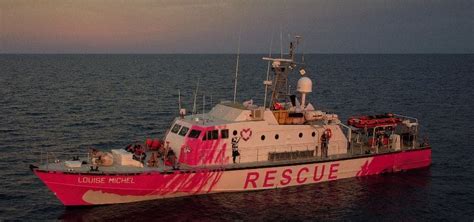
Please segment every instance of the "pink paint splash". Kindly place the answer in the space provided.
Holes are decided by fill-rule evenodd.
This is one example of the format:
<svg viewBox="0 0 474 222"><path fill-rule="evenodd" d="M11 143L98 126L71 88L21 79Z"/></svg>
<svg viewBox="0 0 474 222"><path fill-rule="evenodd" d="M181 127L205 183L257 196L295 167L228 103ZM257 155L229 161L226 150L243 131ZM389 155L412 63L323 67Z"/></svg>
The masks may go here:
<svg viewBox="0 0 474 222"><path fill-rule="evenodd" d="M429 166L431 163L431 149L426 149L422 150L418 150L399 152L401 153L382 155L373 157L372 160L368 160L363 164L359 170L356 175L357 177L378 174L388 172L396 172L409 169L425 167Z"/></svg>
<svg viewBox="0 0 474 222"><path fill-rule="evenodd" d="M51 189L64 205L89 205L94 203L89 203L84 200L84 195L89 191L99 191L104 194L111 194L123 196L134 196L138 197L151 196L159 196L164 197L185 193L189 195L208 193L212 192L216 184L219 182L224 171L223 169L218 169L212 170L206 169L193 172L187 172L177 171L167 174L160 173L142 174L130 176L122 175L92 175L70 174L58 172L49 172L35 171L36 175ZM119 177L133 177L133 184L115 184L106 182L104 183L79 183L81 177L96 178L100 178L106 181L113 180Z"/></svg>
<svg viewBox="0 0 474 222"><path fill-rule="evenodd" d="M229 159L226 155L227 145L222 138L211 140L201 140L205 136L208 131L225 129L225 126L209 127L193 126L190 130L201 130L201 135L197 138L192 138L186 137L183 146L181 147L179 161L181 163L187 164L191 166L206 165L223 165L228 163Z"/></svg>
<svg viewBox="0 0 474 222"><path fill-rule="evenodd" d="M213 188L217 183L221 177L224 171L221 169L212 171L210 170L201 170L194 173L189 173L177 172L168 175L164 175L161 179L158 186L154 192L150 193L150 195L155 195L157 194L162 196L179 192L189 193L190 194L207 193L211 192Z"/></svg>

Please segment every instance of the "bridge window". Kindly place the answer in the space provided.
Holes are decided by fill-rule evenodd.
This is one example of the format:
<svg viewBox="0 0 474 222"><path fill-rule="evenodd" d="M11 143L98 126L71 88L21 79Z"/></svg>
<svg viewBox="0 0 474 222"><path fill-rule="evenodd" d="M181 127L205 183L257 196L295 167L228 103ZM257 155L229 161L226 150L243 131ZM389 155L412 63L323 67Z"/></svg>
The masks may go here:
<svg viewBox="0 0 474 222"><path fill-rule="evenodd" d="M237 130L234 130L233 133L234 136L238 135L237 134Z"/></svg>
<svg viewBox="0 0 474 222"><path fill-rule="evenodd" d="M203 136L203 140L213 140L218 139L218 130L214 130L210 131L207 131L206 135L205 136L204 138Z"/></svg>
<svg viewBox="0 0 474 222"><path fill-rule="evenodd" d="M275 139L278 140L279 138L279 134L275 134Z"/></svg>
<svg viewBox="0 0 474 222"><path fill-rule="evenodd" d="M178 133L181 127L181 125L177 124L175 124L172 129L171 132L174 133Z"/></svg>
<svg viewBox="0 0 474 222"><path fill-rule="evenodd" d="M189 130L189 128L184 126L183 126L179 132L178 134L181 136L185 136Z"/></svg>
<svg viewBox="0 0 474 222"><path fill-rule="evenodd" d="M192 129L188 136L190 138L198 138L200 136L201 132L202 131L198 130L193 129L193 131Z"/></svg>
<svg viewBox="0 0 474 222"><path fill-rule="evenodd" d="M229 136L229 130L228 129L225 129L221 130L221 138L224 139L228 138Z"/></svg>
<svg viewBox="0 0 474 222"><path fill-rule="evenodd" d="M315 137L316 133L314 132L312 132L312 137Z"/></svg>
<svg viewBox="0 0 474 222"><path fill-rule="evenodd" d="M210 132L212 132L212 139L218 139L218 130L214 130Z"/></svg>
<svg viewBox="0 0 474 222"><path fill-rule="evenodd" d="M262 141L265 140L265 135L262 135L261 138Z"/></svg>
<svg viewBox="0 0 474 222"><path fill-rule="evenodd" d="M301 138L303 137L303 133L300 132L299 135L300 139Z"/></svg>

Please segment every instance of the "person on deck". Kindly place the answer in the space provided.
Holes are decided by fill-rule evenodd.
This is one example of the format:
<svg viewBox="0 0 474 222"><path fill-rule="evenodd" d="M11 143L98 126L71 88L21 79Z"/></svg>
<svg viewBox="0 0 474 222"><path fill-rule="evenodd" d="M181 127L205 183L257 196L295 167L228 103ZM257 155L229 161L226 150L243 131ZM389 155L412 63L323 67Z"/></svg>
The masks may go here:
<svg viewBox="0 0 474 222"><path fill-rule="evenodd" d="M136 144L138 145L135 145L135 147L133 155L133 159L134 159L143 163L146 158L147 155L146 154L143 148L140 144Z"/></svg>
<svg viewBox="0 0 474 222"><path fill-rule="evenodd" d="M150 167L154 167L158 166L158 162L157 153L153 152L152 153L152 154L148 161L148 166Z"/></svg>
<svg viewBox="0 0 474 222"><path fill-rule="evenodd" d="M233 137L232 140L232 151L233 163L236 163L236 160L237 156L241 156L240 155L238 148L238 144L240 140L240 137Z"/></svg>
<svg viewBox="0 0 474 222"><path fill-rule="evenodd" d="M383 148L384 144L384 135L381 131L378 135L377 140L378 147L379 149Z"/></svg>
<svg viewBox="0 0 474 222"><path fill-rule="evenodd" d="M96 170L97 168L97 166L112 166L113 164L113 156L111 153L107 152L102 152L94 148L91 148L91 152L92 162L95 167L96 165Z"/></svg>
<svg viewBox="0 0 474 222"><path fill-rule="evenodd" d="M323 133L321 137L321 150L322 154L321 152L322 157L328 157L328 141L329 139L327 134L325 133Z"/></svg>
<svg viewBox="0 0 474 222"><path fill-rule="evenodd" d="M135 152L135 148L134 144L131 144L127 145L125 149L127 152L134 153Z"/></svg>
<svg viewBox="0 0 474 222"><path fill-rule="evenodd" d="M174 170L178 169L177 160L176 154L174 153L173 149L170 149L167 154L167 160L171 165L173 169Z"/></svg>

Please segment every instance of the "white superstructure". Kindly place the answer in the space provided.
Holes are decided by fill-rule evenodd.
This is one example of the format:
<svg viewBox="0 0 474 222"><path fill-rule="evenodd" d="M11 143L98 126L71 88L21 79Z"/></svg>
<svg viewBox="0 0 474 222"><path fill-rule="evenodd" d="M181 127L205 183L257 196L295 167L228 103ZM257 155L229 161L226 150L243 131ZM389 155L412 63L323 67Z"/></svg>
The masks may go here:
<svg viewBox="0 0 474 222"><path fill-rule="evenodd" d="M294 47L291 43L289 58L262 58L271 62L274 75L273 81L264 81L265 86L271 86L271 97L270 104L262 106L253 105L252 102L243 103L225 102L216 105L209 113L184 116L176 118L171 128L166 135L165 140L178 156L180 163L191 165L225 164L232 162L228 160L236 156L235 150L239 153L236 163L242 163L280 160L313 157L325 157L336 155L346 154L348 149L348 140L341 127L337 114L329 114L320 110L315 110L312 104L307 103L306 96L313 91L312 81L306 74L303 66L299 70L301 77L298 81L296 91L299 95L288 95L288 77L297 66L297 62L294 61Z"/></svg>

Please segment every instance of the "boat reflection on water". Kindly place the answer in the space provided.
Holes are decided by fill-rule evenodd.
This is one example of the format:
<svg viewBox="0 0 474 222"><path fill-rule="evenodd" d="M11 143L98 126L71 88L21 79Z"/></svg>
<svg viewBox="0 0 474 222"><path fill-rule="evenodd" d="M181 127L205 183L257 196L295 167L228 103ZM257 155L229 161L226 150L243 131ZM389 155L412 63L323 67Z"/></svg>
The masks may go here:
<svg viewBox="0 0 474 222"><path fill-rule="evenodd" d="M192 220L280 220L284 218L296 220L323 219L321 220L362 219L371 218L375 216L387 216L387 218L400 218L400 215L412 215L405 212L411 209L429 209L430 201L429 196L426 192L430 191L431 181L431 172L429 167L397 174L387 174L356 178L350 178L331 182L251 192L237 193L222 193L207 195L146 201L126 204L78 207L66 207L63 213L58 219L69 221L112 220L118 219L150 221L149 220L187 221ZM413 212L413 217L417 216ZM404 214L400 214L403 210Z"/></svg>

